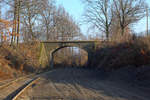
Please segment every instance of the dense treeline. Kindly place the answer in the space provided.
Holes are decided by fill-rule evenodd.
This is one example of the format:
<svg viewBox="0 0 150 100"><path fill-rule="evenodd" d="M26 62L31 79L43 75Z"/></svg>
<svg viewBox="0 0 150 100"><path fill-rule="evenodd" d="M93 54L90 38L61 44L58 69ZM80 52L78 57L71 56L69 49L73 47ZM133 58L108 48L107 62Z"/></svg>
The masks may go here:
<svg viewBox="0 0 150 100"><path fill-rule="evenodd" d="M3 17L5 20L14 21L12 29L11 43L15 43L20 41L27 42L33 40L70 40L74 38L75 37L79 37L77 36L81 35L79 26L78 25L73 19L72 16L69 15L62 6L56 6L55 1L56 0L2 0L1 3L1 5L7 5L7 7L9 9L2 13L4 17ZM4 6L1 6L2 9L4 9ZM5 31L4 28L3 31Z"/></svg>
<svg viewBox="0 0 150 100"><path fill-rule="evenodd" d="M127 34L130 34L132 31L132 25L137 22L145 16L145 12L148 6L147 5L145 0L83 0L83 1L85 4L85 8L84 19L83 21L90 24L91 28L94 28L99 34L101 33L105 34L105 39L112 39L112 37L116 38L118 34L120 37L118 38L125 38L126 33Z"/></svg>
<svg viewBox="0 0 150 100"><path fill-rule="evenodd" d="M11 43L16 42L23 41L28 42L26 41L37 40L69 40L83 38L83 35L81 34L80 27L74 20L72 16L70 16L68 12L66 12L63 6L56 6L56 1L54 0L5 0L1 0L1 10L7 8L7 10L1 12L1 19L4 19L9 21L13 21L13 23L11 31L12 32L11 37ZM146 0L82 0L84 5L85 5L85 10L82 21L90 25L89 30L94 30L99 34L105 34L105 38L103 39L111 39L116 38L119 34L119 38L125 38L128 33L129 36L132 32L133 34L132 25L137 22L141 19L146 15L146 10L148 7L145 1ZM2 30L0 31L5 31L6 29L6 28ZM1 34L1 37L3 37L4 34ZM3 6L2 5L6 5L5 7ZM77 37L79 38L74 38ZM0 39L3 40L2 38Z"/></svg>

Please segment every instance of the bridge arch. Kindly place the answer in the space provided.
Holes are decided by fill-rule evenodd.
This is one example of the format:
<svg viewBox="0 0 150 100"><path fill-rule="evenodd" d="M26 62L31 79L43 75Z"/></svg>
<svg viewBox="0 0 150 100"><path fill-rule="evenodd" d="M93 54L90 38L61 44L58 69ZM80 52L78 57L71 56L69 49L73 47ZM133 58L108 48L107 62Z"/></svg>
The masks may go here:
<svg viewBox="0 0 150 100"><path fill-rule="evenodd" d="M49 56L50 60L49 63L50 61L50 66L53 67L54 65L54 54L58 51L64 48L70 47L74 47L84 50L86 53L87 51L87 57L89 55L87 50L86 49L79 46L69 45L64 45L66 46L61 46L56 48L52 50L51 50L49 55L50 57Z"/></svg>
<svg viewBox="0 0 150 100"><path fill-rule="evenodd" d="M53 58L54 51L55 52L63 48L68 47L77 47L87 52L88 54L88 61L89 63L90 59L92 59L93 54L92 51L96 49L95 48L98 42L99 43L98 41L97 41L48 41L44 42L41 42L40 47L39 64L40 62L41 67L45 67L48 66L53 65L52 61L53 61L52 57Z"/></svg>

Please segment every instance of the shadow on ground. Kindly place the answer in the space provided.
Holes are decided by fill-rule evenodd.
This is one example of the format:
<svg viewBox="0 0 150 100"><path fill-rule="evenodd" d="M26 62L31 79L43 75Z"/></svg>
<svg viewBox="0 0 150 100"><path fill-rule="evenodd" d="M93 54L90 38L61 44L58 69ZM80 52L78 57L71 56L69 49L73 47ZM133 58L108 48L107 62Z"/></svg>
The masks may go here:
<svg viewBox="0 0 150 100"><path fill-rule="evenodd" d="M148 95L150 89L149 89L146 91L145 89L137 88L139 86L134 84L138 82L135 80L133 80L136 75L134 77L134 72L130 78L127 74L125 75L119 71L117 75L116 73L118 72L112 73L114 72L108 72L110 73L101 70L99 71L91 69L83 68L61 68L56 70L55 70L45 76L42 77L47 80L45 83L45 84L49 84L47 83L51 82L55 84L61 84L69 86L73 86L81 95L86 96L86 95L90 97L90 95L95 94L92 99L88 99L91 100L132 100L149 100L150 98L149 93ZM78 100L78 99L73 97L71 100ZM65 91L65 87L64 89L60 89L60 91ZM59 87L56 86L57 90L59 90ZM126 70L125 68L122 72L125 70ZM129 70L128 74L130 72ZM79 88L80 87L82 88Z"/></svg>

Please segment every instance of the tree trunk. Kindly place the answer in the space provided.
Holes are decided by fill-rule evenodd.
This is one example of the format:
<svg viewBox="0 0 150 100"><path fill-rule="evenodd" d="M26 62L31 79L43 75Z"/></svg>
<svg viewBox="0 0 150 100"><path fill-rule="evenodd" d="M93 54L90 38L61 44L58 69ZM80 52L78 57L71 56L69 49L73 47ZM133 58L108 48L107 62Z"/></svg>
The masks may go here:
<svg viewBox="0 0 150 100"><path fill-rule="evenodd" d="M121 34L123 37L124 33L124 28L121 28Z"/></svg>
<svg viewBox="0 0 150 100"><path fill-rule="evenodd" d="M14 41L15 43L14 38L15 40L16 28L16 24L17 12L17 0L15 0L14 5L14 13L13 26L12 32L11 45L12 45Z"/></svg>
<svg viewBox="0 0 150 100"><path fill-rule="evenodd" d="M20 5L21 1L19 0L18 3L18 21L17 25L18 23L17 32L17 46L19 42L19 38L20 28Z"/></svg>
<svg viewBox="0 0 150 100"><path fill-rule="evenodd" d="M110 30L106 29L106 36L107 42L109 39L109 31Z"/></svg>
<svg viewBox="0 0 150 100"><path fill-rule="evenodd" d="M49 33L48 24L47 27L46 31L47 37L47 42L49 39Z"/></svg>

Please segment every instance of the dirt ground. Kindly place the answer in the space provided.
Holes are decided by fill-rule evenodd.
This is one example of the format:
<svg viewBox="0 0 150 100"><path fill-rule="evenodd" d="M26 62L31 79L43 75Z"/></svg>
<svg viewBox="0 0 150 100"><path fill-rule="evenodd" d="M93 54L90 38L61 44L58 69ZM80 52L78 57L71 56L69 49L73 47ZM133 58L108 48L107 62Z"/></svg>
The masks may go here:
<svg viewBox="0 0 150 100"><path fill-rule="evenodd" d="M63 68L61 69L57 69L45 75L40 77L40 80L26 91L18 100L150 100L149 92L147 92L139 87L133 85L133 84L126 82L126 83L120 79L120 81L110 79L108 75L101 71L99 72L94 70L81 68Z"/></svg>

